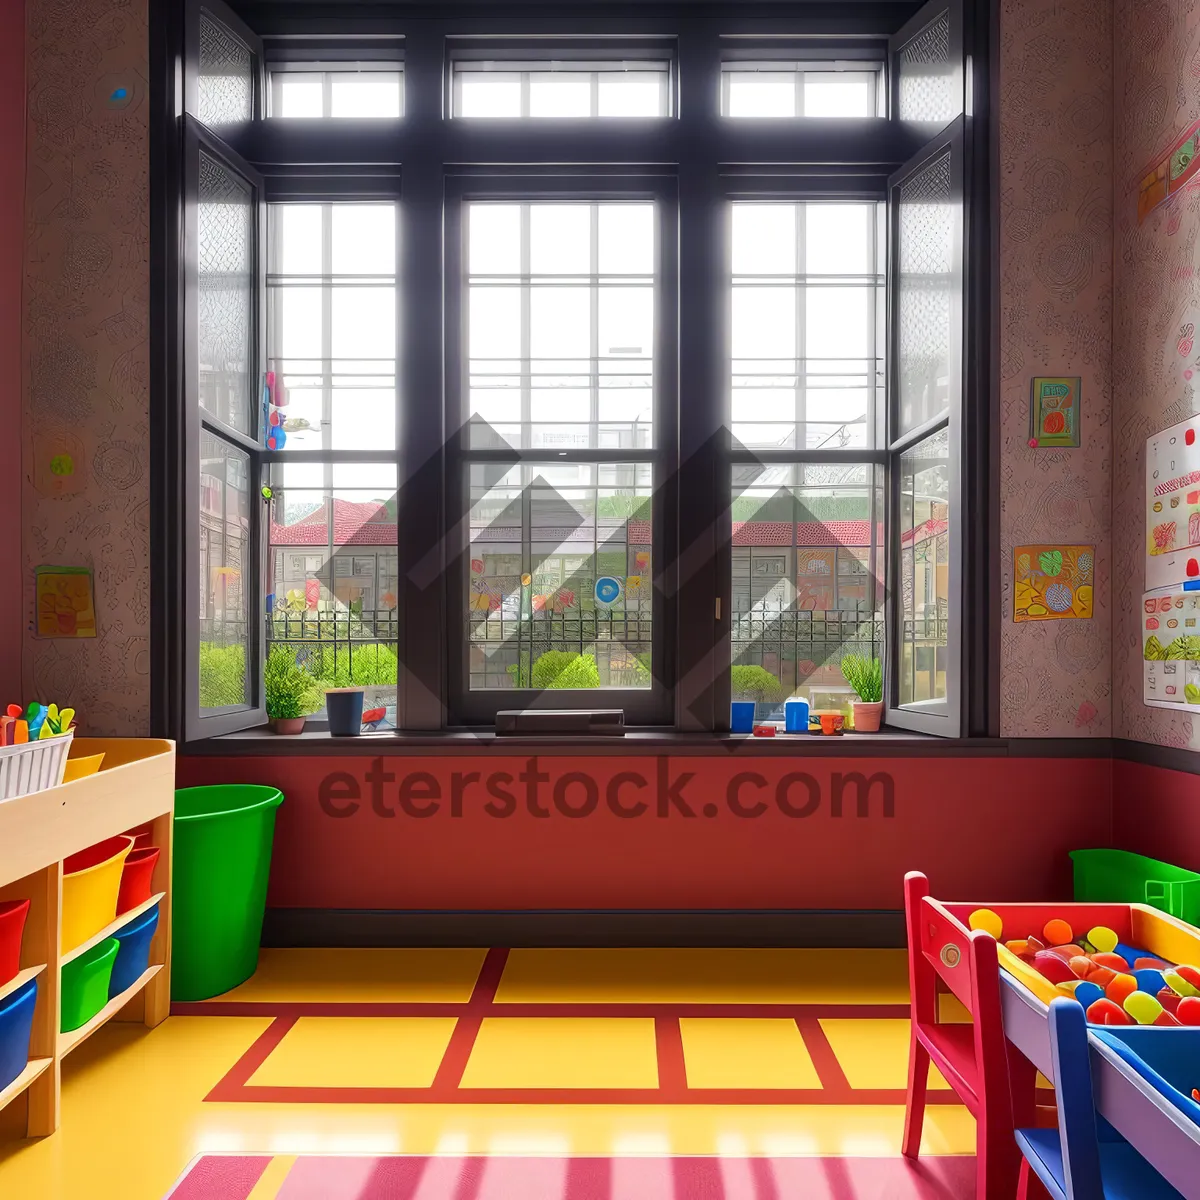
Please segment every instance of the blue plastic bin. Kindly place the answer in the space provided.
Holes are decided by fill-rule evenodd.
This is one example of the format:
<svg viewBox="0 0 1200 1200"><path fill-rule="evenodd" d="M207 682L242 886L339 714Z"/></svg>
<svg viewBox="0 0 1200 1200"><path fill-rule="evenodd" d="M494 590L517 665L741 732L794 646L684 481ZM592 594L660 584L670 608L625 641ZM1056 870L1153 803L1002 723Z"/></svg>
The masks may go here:
<svg viewBox="0 0 1200 1200"><path fill-rule="evenodd" d="M120 945L112 971L108 993L110 1000L133 985L148 968L151 941L157 928L160 907L156 905L130 924L114 934Z"/></svg>
<svg viewBox="0 0 1200 1200"><path fill-rule="evenodd" d="M1191 1098L1191 1091L1200 1084L1200 1028L1136 1027L1092 1029L1093 1034L1116 1052L1136 1073L1191 1121L1200 1124L1200 1106Z"/></svg>
<svg viewBox="0 0 1200 1200"><path fill-rule="evenodd" d="M28 1063L32 1027L37 996L37 979L33 979L0 1002L0 1089L6 1087L20 1075Z"/></svg>

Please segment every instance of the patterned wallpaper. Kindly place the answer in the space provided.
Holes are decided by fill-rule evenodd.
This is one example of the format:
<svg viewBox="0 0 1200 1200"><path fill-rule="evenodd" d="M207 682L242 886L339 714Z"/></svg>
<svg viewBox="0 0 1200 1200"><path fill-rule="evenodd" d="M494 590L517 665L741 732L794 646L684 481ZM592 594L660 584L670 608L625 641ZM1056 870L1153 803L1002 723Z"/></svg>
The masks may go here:
<svg viewBox="0 0 1200 1200"><path fill-rule="evenodd" d="M149 731L149 223L148 45L146 0L26 0L28 107L25 258L22 343L24 584L27 617L34 619L33 570L39 564L93 567L98 637L88 640L38 640L27 630L23 666L26 697L75 705L86 733L144 735ZM73 471L62 473L68 455Z"/></svg>
<svg viewBox="0 0 1200 1200"><path fill-rule="evenodd" d="M999 357L1002 591L998 618L1001 623L1001 736L1106 736L1111 733L1110 528L1112 240L1111 221L1113 0L1003 0L1000 12L1000 274ZM1013 549L1027 544L1095 546L1094 614L1091 618L1013 622ZM1081 376L1081 446L1073 449L1030 449L1029 410L1033 376Z"/></svg>
<svg viewBox="0 0 1200 1200"><path fill-rule="evenodd" d="M1114 629L1115 733L1119 736L1173 746L1200 746L1200 731L1190 716L1143 705L1139 611L1144 582L1144 503L1145 441L1151 434L1200 410L1195 378L1196 355L1181 332L1188 323L1200 326L1200 177L1148 215L1139 226L1137 212L1138 183L1145 174L1200 115L1200 0L1116 0L1116 94L1114 195L1115 295L1113 342L1115 407L1114 490Z"/></svg>

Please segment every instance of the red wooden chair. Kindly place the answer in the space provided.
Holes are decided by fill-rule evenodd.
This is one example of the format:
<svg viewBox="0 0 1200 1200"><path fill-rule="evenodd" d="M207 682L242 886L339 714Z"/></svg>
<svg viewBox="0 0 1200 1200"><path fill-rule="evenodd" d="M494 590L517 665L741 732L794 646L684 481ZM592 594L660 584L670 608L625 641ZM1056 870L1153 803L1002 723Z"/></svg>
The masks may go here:
<svg viewBox="0 0 1200 1200"><path fill-rule="evenodd" d="M903 1153L912 1159L918 1157L925 1109L928 1073L931 1059L977 1122L976 1200L1011 1200L1016 1195L1021 1158L1014 1133L1017 1124L1034 1124L1035 1068L1018 1052L1009 1053L1002 1021L996 940L982 931L968 932L930 896L926 876L913 871L904 878L911 1007L911 1035ZM939 981L962 1002L972 1017L971 1024L938 1023ZM1019 1097L1015 1113L1013 1097Z"/></svg>

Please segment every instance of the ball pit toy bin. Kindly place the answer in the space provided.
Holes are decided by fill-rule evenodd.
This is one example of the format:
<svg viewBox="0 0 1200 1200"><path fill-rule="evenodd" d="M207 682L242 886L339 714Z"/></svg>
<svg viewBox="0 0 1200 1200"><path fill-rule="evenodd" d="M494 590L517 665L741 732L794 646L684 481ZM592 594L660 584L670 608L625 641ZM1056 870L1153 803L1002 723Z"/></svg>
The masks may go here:
<svg viewBox="0 0 1200 1200"><path fill-rule="evenodd" d="M1074 897L1077 902L1096 903L1143 903L1159 909L1193 926L1200 926L1200 874L1131 852L1113 849L1089 849L1069 852L1074 865Z"/></svg>
<svg viewBox="0 0 1200 1200"><path fill-rule="evenodd" d="M176 790L173 878L171 998L181 1002L205 1000L243 984L256 970L266 898L276 812L284 797L276 787L259 785L222 784Z"/></svg>
<svg viewBox="0 0 1200 1200"><path fill-rule="evenodd" d="M108 991L109 1000L130 988L148 968L151 942L157 928L159 919L158 904L115 933L119 947L112 970Z"/></svg>
<svg viewBox="0 0 1200 1200"><path fill-rule="evenodd" d="M30 906L29 899L7 901L0 901L0 986L7 983L17 975L20 969L20 952L24 925Z"/></svg>
<svg viewBox="0 0 1200 1200"><path fill-rule="evenodd" d="M116 937L105 939L73 960L64 964L61 970L61 1011L60 1032L67 1033L83 1026L105 1007L109 998L109 987L114 963L121 945Z"/></svg>
<svg viewBox="0 0 1200 1200"><path fill-rule="evenodd" d="M38 979L33 979L0 1001L0 1090L6 1087L20 1075L28 1063L33 1021L38 989Z"/></svg>
<svg viewBox="0 0 1200 1200"><path fill-rule="evenodd" d="M156 847L141 847L134 846L125 861L120 884L116 910L117 916L144 903L151 897L153 873L161 851Z"/></svg>
<svg viewBox="0 0 1200 1200"><path fill-rule="evenodd" d="M117 912L117 903L125 861L133 845L133 838L118 834L63 860L63 871L61 915L62 937L61 942L62 952L66 954L93 936L115 919Z"/></svg>

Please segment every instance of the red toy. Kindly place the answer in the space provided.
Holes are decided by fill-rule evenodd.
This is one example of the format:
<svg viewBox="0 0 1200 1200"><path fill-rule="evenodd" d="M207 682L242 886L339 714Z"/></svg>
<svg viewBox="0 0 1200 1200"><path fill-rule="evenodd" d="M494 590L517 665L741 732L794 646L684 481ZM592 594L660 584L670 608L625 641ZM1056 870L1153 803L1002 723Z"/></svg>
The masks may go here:
<svg viewBox="0 0 1200 1200"><path fill-rule="evenodd" d="M914 871L904 878L911 1004L911 1033L903 1153L910 1158L918 1157L924 1115L929 1064L932 1060L976 1120L976 1200L1010 1200L1016 1194L1021 1158L1015 1139L1013 1096L1022 1098L1017 1114L1022 1127L1033 1125L1035 1069L1020 1053L1008 1054L1000 1006L1000 983L996 939L979 929L964 937L964 932L930 896L927 877ZM963 1003L972 1016L972 1024L939 1024L937 1020L939 980Z"/></svg>

